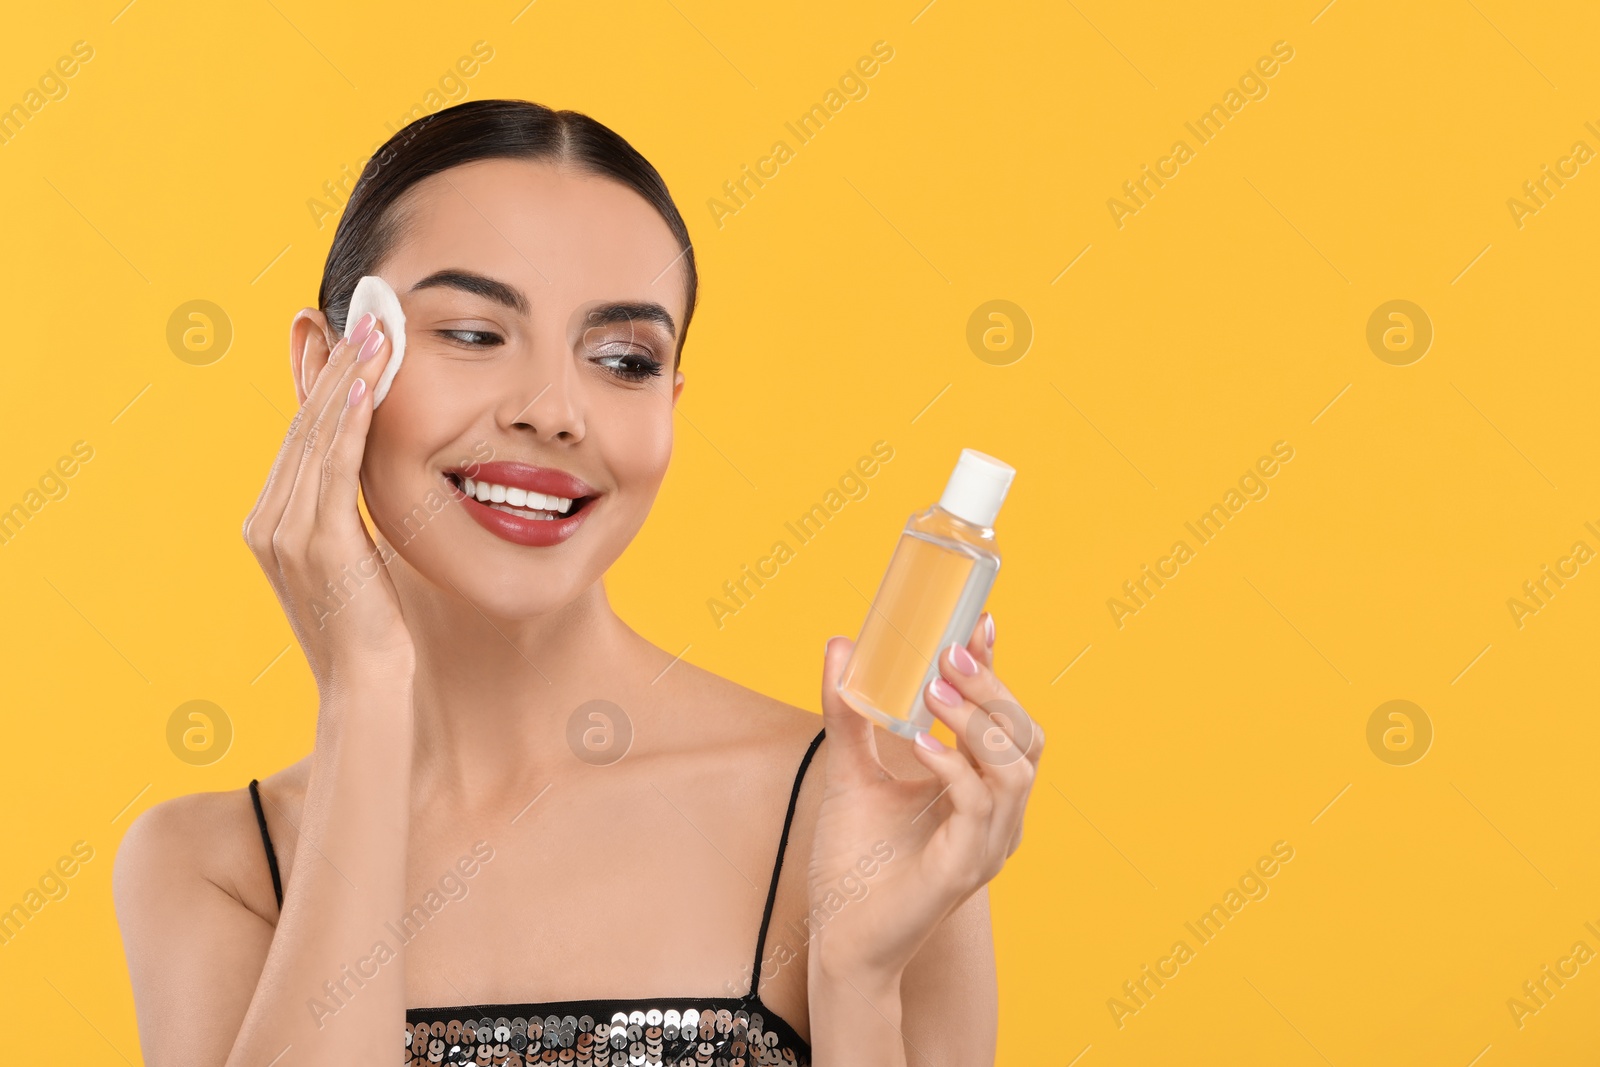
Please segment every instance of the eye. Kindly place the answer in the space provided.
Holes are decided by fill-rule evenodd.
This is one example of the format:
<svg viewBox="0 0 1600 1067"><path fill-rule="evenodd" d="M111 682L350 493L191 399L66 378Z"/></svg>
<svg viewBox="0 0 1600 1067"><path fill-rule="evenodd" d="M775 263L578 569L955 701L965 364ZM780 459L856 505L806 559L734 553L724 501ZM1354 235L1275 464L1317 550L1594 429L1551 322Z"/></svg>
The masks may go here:
<svg viewBox="0 0 1600 1067"><path fill-rule="evenodd" d="M595 362L607 367L624 380L635 382L642 382L660 375L664 365L647 351L635 349L614 349L604 353Z"/></svg>
<svg viewBox="0 0 1600 1067"><path fill-rule="evenodd" d="M481 348L492 347L504 343L500 335L489 331L467 330L441 330L435 332L441 336L469 348Z"/></svg>

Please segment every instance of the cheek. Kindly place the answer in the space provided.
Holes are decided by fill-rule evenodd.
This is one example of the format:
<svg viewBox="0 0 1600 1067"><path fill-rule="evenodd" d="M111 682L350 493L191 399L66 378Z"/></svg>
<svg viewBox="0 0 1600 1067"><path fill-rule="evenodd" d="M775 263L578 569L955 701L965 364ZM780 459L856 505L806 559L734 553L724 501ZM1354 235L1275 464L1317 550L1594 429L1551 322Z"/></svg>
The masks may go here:
<svg viewBox="0 0 1600 1067"><path fill-rule="evenodd" d="M586 419L584 447L597 457L610 483L610 499L604 506L604 521L597 519L592 536L585 541L584 551L592 554L584 569L603 570L622 554L645 524L656 500L670 462L674 437L671 397L636 395L607 397L590 406Z"/></svg>
<svg viewBox="0 0 1600 1067"><path fill-rule="evenodd" d="M604 426L592 425L590 429L591 439L597 439L606 458L606 465L613 476L621 493L630 495L642 493L652 498L664 478L671 458L673 443L673 421L670 400L653 399L649 404L618 405L617 410L607 413Z"/></svg>
<svg viewBox="0 0 1600 1067"><path fill-rule="evenodd" d="M375 412L368 434L362 466L362 482L374 518L409 513L415 505L423 503L431 490L443 491L443 483L430 474L432 457L455 437L449 429L464 424L447 409L446 394L428 397L425 390L403 388L401 382L411 368L409 358L381 407Z"/></svg>

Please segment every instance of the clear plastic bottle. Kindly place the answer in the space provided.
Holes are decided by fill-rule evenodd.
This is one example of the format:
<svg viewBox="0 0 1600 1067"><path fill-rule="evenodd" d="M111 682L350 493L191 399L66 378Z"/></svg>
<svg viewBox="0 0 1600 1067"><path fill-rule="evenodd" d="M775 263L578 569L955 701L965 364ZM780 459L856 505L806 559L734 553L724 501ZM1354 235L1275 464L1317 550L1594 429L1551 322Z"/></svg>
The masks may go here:
<svg viewBox="0 0 1600 1067"><path fill-rule="evenodd" d="M937 656L948 644L968 641L998 572L1000 555L993 524L1016 471L1008 465L975 449L963 449L939 503L910 516L838 684L839 695L852 708L895 733L910 737L935 721L923 701L924 688L938 672Z"/></svg>

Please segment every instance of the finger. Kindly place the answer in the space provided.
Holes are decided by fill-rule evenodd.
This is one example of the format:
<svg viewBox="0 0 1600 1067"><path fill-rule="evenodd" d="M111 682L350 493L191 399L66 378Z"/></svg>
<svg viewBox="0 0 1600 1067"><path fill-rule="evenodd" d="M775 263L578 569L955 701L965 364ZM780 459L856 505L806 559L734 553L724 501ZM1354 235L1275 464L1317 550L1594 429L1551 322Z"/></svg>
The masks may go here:
<svg viewBox="0 0 1600 1067"><path fill-rule="evenodd" d="M327 376L322 373L290 423L286 434L256 505L245 521L243 528L244 537L260 555L271 552L271 539L281 520L292 490L303 455L302 438L316 412L320 411L325 395L315 389ZM347 348L365 338L373 323L364 316L348 341L341 339L330 352L329 364L338 363L348 355Z"/></svg>
<svg viewBox="0 0 1600 1067"><path fill-rule="evenodd" d="M381 325L374 314L369 312L363 315L350 326L347 337L342 337L337 340L321 370L314 373L309 379L302 375L302 386L307 394L307 401L312 404L312 410L319 410L321 401L314 398L320 395L325 399L325 389L331 387L328 371L344 366L347 358L354 360L368 336L376 330L381 329ZM318 394L318 383L328 382L322 394ZM303 358L309 358L309 350Z"/></svg>
<svg viewBox="0 0 1600 1067"><path fill-rule="evenodd" d="M978 662L989 668L993 669L993 657L994 625L992 613L986 610L980 616L974 628L974 632L967 644L967 648Z"/></svg>
<svg viewBox="0 0 1600 1067"><path fill-rule="evenodd" d="M1024 820L1018 819L1014 832L1007 847L1006 856L1009 857L1019 849L1024 837Z"/></svg>
<svg viewBox="0 0 1600 1067"><path fill-rule="evenodd" d="M980 708L990 718L1001 725L1005 732L1015 743L1014 759L1028 758L1036 763L1042 740L1038 726L989 667L980 662L967 650L957 645L951 645L938 657L939 674L960 693L963 698ZM981 722L976 729L987 730L989 725ZM969 744L974 742L974 737L967 737Z"/></svg>
<svg viewBox="0 0 1600 1067"><path fill-rule="evenodd" d="M328 470L324 460L337 431L340 414L347 406L351 384L357 375L354 358L337 366L330 364L322 373L322 384L328 388L316 390L321 405L308 411L306 427L300 440L300 457L293 488L285 508L281 529L303 539L308 538L313 527ZM371 343L378 333L375 329L364 343Z"/></svg>
<svg viewBox="0 0 1600 1067"><path fill-rule="evenodd" d="M974 704L941 676L932 680L924 691L925 703L934 715L950 725L964 743L963 751L971 757L982 774L1002 787L1010 796L1025 795L1031 784L1043 746L1042 731L1012 700L992 699L985 705Z"/></svg>
<svg viewBox="0 0 1600 1067"><path fill-rule="evenodd" d="M826 641L821 700L827 740L827 780L848 785L876 781L889 776L879 759L874 736L874 723L846 703L837 688L838 680L854 648L854 642L847 638L836 636Z"/></svg>
<svg viewBox="0 0 1600 1067"><path fill-rule="evenodd" d="M319 518L330 521L334 530L349 521L365 536L369 536L358 512L359 476L372 417L374 398L373 388L393 350L392 342L378 330L371 335L380 339L377 350L365 359L358 358L353 376L344 391L345 401L339 410L332 436L327 448L317 510Z"/></svg>
<svg viewBox="0 0 1600 1067"><path fill-rule="evenodd" d="M992 824L996 833L1003 833L1008 847L1014 849L1015 824L1020 823L1036 774L1034 764L1019 752L1011 734L1002 728L1003 717L989 714L963 697L942 678L934 678L925 689L925 702L932 713L950 726L968 744L964 754L989 789L993 803Z"/></svg>
<svg viewBox="0 0 1600 1067"><path fill-rule="evenodd" d="M372 415L372 388L363 376L353 379L346 393L347 400L339 415L326 460L317 511L317 521L337 537L362 539L371 548L375 548L358 510L359 477Z"/></svg>
<svg viewBox="0 0 1600 1067"><path fill-rule="evenodd" d="M364 361L357 357L339 367L330 366L323 375L330 380L323 407L305 434L301 461L295 485L284 513L283 526L302 545L313 528L322 491L322 483L327 474L324 462L337 431L340 412L347 406L349 390L356 376L368 373L363 368L377 360L369 356ZM380 330L374 329L361 344L360 355L381 349L386 341Z"/></svg>
<svg viewBox="0 0 1600 1067"><path fill-rule="evenodd" d="M965 859L986 854L990 851L988 839L996 804L994 795L989 785L965 755L941 742L928 732L918 734L913 747L917 759L939 779L944 788L940 796L949 800L951 812L944 825L948 846L955 857ZM915 818L928 817L925 810Z"/></svg>
<svg viewBox="0 0 1600 1067"><path fill-rule="evenodd" d="M956 750L981 774L1016 757L998 756L991 750L998 740L984 732L993 728L993 724L985 713L974 704L967 700L941 677L935 676L922 690L923 703L935 718L949 727L957 740ZM1009 737L1000 737L998 744L1010 745Z"/></svg>

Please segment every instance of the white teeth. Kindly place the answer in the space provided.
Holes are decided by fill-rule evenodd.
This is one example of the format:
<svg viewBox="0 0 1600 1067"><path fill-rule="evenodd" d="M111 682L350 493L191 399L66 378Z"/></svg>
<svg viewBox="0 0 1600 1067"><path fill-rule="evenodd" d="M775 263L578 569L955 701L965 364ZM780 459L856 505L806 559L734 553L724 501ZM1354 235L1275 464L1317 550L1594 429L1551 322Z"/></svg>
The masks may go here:
<svg viewBox="0 0 1600 1067"><path fill-rule="evenodd" d="M564 514L570 510L573 499L542 494L516 487L511 487L479 481L462 476L462 490L465 495L491 505L505 505L498 509L527 517L548 518L552 513Z"/></svg>
<svg viewBox="0 0 1600 1067"><path fill-rule="evenodd" d="M490 503L489 507L526 518L553 522L556 516L546 511L537 511L513 507L508 504L500 504Z"/></svg>

